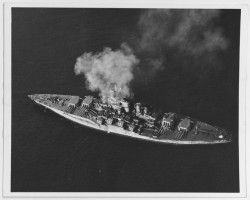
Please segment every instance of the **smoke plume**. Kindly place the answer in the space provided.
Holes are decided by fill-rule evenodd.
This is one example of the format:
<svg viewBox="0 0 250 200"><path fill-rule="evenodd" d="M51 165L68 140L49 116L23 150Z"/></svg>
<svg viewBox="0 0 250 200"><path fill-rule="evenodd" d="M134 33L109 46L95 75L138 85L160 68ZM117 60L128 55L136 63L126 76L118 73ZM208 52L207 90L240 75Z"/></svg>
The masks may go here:
<svg viewBox="0 0 250 200"><path fill-rule="evenodd" d="M75 66L75 75L83 74L85 75L87 87L89 89L92 91L99 91L101 96L106 96L110 94L110 90L115 88L116 86L119 90L119 94L122 97L128 97L130 94L130 90L129 85L134 76L133 75L133 70L135 66L139 61L134 54L132 50L127 44L123 43L120 49L114 51L110 48L105 47L103 51L95 54L91 53L85 53L77 59Z"/></svg>
<svg viewBox="0 0 250 200"><path fill-rule="evenodd" d="M228 48L228 41L224 36L219 24L220 10L210 9L205 10L201 9L152 9L148 10L144 10L139 17L137 25L138 34L133 32L135 40L132 45L134 50L125 43L122 44L120 49L113 51L109 48L104 48L103 52L95 53L85 53L77 59L75 66L75 74L84 74L86 80L87 88L91 90L100 92L101 96L108 96L110 91L115 86L119 88L122 97L129 97L131 92L129 86L135 75L137 80L144 82L153 77L161 70L170 67L169 62L169 57L174 66L179 66L183 69L186 67L189 71L198 72L199 77L202 73L208 74L212 68L218 69L219 64L213 63L219 63L218 54ZM173 69L172 73L176 73Z"/></svg>
<svg viewBox="0 0 250 200"><path fill-rule="evenodd" d="M220 11L212 9L213 10L202 10L198 9L194 10L181 10L156 9L152 10L149 10L143 13L140 17L138 24L140 28L142 35L139 45L140 50L151 50L156 48L160 46L176 47L186 52L194 55L198 55L206 52L210 52L216 50L222 50L226 49L228 42L224 37L221 29L215 26L215 20L220 16Z"/></svg>
<svg viewBox="0 0 250 200"><path fill-rule="evenodd" d="M212 62L216 62L218 52L226 50L228 46L228 40L224 37L223 32L219 25L220 10L211 9L185 9L181 10L171 9L151 9L142 13L139 19L138 24L140 35L138 38L136 50L137 53L146 55L147 59L152 58L154 62L147 62L151 64L152 70L157 71L167 66L166 60L168 59L167 54L170 52L176 52L177 54L181 54L187 57L191 58L195 61L203 57L201 65L206 65ZM203 56L208 55L210 56Z"/></svg>

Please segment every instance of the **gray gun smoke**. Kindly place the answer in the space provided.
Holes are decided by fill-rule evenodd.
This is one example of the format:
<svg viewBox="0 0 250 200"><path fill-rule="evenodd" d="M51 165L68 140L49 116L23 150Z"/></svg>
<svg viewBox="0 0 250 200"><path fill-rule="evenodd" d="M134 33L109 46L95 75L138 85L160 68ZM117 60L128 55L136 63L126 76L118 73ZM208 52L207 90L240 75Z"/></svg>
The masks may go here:
<svg viewBox="0 0 250 200"><path fill-rule="evenodd" d="M75 74L85 74L86 80L87 88L91 90L100 92L101 96L108 96L110 91L115 86L119 88L122 97L126 97L130 96L130 90L129 86L135 75L134 70L137 64L137 72L145 77L154 76L158 71L163 70L166 66L166 52L173 51L185 54L194 59L203 58L195 62L205 66L215 61L218 51L225 50L228 46L228 42L223 35L222 30L216 25L216 21L220 15L220 11L212 9L211 10L191 9L182 10L170 9L151 9L143 12L140 17L137 25L140 33L137 37L137 41L134 47L135 52L124 42L119 50L112 51L111 48L104 48L103 52L94 54L90 53L85 53L77 59L75 66ZM143 66L138 65L139 61L138 56L143 64Z"/></svg>
<svg viewBox="0 0 250 200"><path fill-rule="evenodd" d="M228 42L224 37L220 28L216 27L214 21L220 15L220 11L212 9L210 10L204 10L198 9L192 10L181 10L155 9L153 10L149 10L143 13L140 17L138 24L141 30L142 36L139 43L139 48L142 50L148 50L152 51L156 48L160 46L176 47L186 52L194 55L198 55L209 52L217 50L223 50L227 48Z"/></svg>
<svg viewBox="0 0 250 200"><path fill-rule="evenodd" d="M218 19L221 13L221 10L209 9L151 9L141 14L138 23L140 34L137 44L136 52L147 55L146 58L150 55L154 59L152 63L156 63L156 65L152 64L151 66L157 71L164 68L166 63L164 63L166 52L174 51L178 53L182 53L194 59L198 59L204 55L202 62L205 65L212 62L216 62L217 53L220 51L226 50L229 44L228 40L224 37L223 32L218 23Z"/></svg>
<svg viewBox="0 0 250 200"><path fill-rule="evenodd" d="M87 88L93 91L99 91L101 96L107 96L110 94L110 90L115 88L116 86L119 90L119 95L122 97L126 97L130 96L130 90L129 85L134 76L133 75L133 69L139 61L133 53L131 48L126 44L124 42L119 50L112 51L111 48L104 48L103 52L98 53L94 54L90 53L85 53L77 59L75 66L75 74L79 75L80 74L85 74L86 80Z"/></svg>

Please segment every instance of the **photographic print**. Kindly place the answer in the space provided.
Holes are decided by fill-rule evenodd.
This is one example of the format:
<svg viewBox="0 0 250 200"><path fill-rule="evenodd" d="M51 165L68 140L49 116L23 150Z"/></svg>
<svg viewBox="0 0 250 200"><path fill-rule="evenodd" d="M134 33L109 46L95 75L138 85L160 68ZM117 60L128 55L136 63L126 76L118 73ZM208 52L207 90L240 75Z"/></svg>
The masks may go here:
<svg viewBox="0 0 250 200"><path fill-rule="evenodd" d="M239 180L239 73L241 9L175 8L84 8L12 7L11 14L11 192L92 192L195 193L240 193Z"/></svg>

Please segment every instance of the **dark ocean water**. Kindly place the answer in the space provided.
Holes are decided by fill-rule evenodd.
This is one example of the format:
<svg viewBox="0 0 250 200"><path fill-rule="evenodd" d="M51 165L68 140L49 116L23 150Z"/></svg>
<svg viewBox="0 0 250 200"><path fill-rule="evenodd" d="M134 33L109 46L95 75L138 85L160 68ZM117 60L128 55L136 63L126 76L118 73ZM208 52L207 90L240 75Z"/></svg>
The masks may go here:
<svg viewBox="0 0 250 200"><path fill-rule="evenodd" d="M83 77L76 77L74 73L74 65L77 57L85 51L101 51L105 45L116 49L124 41L132 41L139 15L143 11L134 9L56 9L14 8L12 12L12 136L11 191L16 192L87 192L94 191L119 192L239 192L238 133L238 91L240 10L224 10L219 21L230 44L228 50L220 56L222 69L215 72L207 72L205 77L198 77L195 68L185 69L177 67L185 62L181 56L170 52L169 63L172 67L162 71L153 79L146 83L134 83L133 88L136 99L145 101L151 105L166 111L173 111L192 116L208 123L220 126L233 133L233 142L229 144L188 146L178 146L153 143L105 133L79 126L35 105L27 98L27 94L40 93L69 94L82 96L91 93L85 89Z"/></svg>

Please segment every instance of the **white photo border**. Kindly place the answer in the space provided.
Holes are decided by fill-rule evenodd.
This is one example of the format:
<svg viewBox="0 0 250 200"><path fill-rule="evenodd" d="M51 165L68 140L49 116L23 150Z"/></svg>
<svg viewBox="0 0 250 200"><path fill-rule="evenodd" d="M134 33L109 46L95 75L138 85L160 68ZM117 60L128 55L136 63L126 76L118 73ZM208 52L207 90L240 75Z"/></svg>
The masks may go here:
<svg viewBox="0 0 250 200"><path fill-rule="evenodd" d="M249 143L249 135L247 138L246 129L246 91L247 69L247 61L249 65L247 50L249 46L249 41L247 40L249 28L249 4L245 1L237 1L237 3L231 0L225 1L218 0L200 1L196 0L190 1L181 0L175 1L157 1L127 0L126 3L113 0L113 1L108 0L104 3L99 0L91 1L82 0L84 1L46 1L29 3L18 1L7 1L3 3L3 51L4 55L3 60L3 80L4 84L3 89L3 107L4 111L3 116L3 165L2 174L3 178L2 185L2 197L10 199L11 197L15 199L26 197L31 198L44 197L53 199L57 197L70 198L82 197L87 198L154 198L214 198L247 198L247 189L246 164L250 167L246 160L248 154L246 154L247 142ZM117 193L109 192L53 192L11 192L11 32L11 9L15 7L30 7L75 8L195 8L218 9L241 9L240 51L240 61L239 68L240 72L239 83L239 177L240 193L171 193L167 192L151 193L137 193L121 192Z"/></svg>

